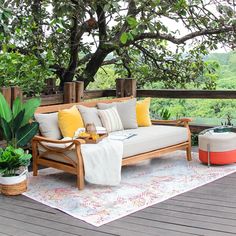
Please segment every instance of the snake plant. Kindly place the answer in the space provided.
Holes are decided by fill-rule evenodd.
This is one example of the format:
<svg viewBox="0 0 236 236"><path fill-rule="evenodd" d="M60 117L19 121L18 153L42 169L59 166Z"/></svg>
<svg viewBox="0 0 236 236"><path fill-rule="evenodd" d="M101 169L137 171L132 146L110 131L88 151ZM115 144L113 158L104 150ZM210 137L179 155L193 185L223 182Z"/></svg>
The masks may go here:
<svg viewBox="0 0 236 236"><path fill-rule="evenodd" d="M0 128L2 132L3 137L7 142L7 144L13 146L14 148L23 147L31 140L38 131L39 124L31 120L33 116L35 111L40 104L40 99L35 98L31 99L24 103L23 104L20 98L16 98L13 103L12 110L2 94L0 92Z"/></svg>

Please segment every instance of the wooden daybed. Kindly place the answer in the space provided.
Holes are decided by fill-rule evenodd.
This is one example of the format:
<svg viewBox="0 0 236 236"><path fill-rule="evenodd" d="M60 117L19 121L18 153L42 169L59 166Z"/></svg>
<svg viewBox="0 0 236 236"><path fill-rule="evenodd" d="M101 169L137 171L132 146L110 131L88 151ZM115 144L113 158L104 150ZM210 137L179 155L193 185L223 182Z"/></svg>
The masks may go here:
<svg viewBox="0 0 236 236"><path fill-rule="evenodd" d="M71 140L66 141L49 139L42 136L35 136L32 141L33 167L33 175L37 177L38 171L38 166L40 165L48 167L52 167L73 174L77 175L77 186L81 191L84 187L84 172L83 159L81 153L80 147L85 141L81 139ZM184 119L174 120L152 120L152 125L169 125L184 126L187 130L188 135L187 141L182 142L175 145L165 147L160 149L154 150L136 155L131 156L124 158L122 162L122 166L134 164L141 161L148 159L156 158L163 154L182 149L186 150L186 156L188 161L192 160L191 159L191 135L188 123L192 120L185 118ZM39 107L36 111L36 113L49 113L56 112L60 110L69 108L74 105L79 105L77 104L73 104L69 104L55 105L51 106ZM85 102L81 102L78 104L90 107L94 107L98 102L102 103L121 102L131 98L129 97L125 98L120 98L105 100L101 100ZM76 161L67 156L66 153L70 150L72 146L76 146L74 150L76 155ZM50 155L52 154L60 157L60 161L49 159L45 156ZM66 147L62 148L54 147L58 144L66 144ZM44 152L39 152L40 147L44 149Z"/></svg>

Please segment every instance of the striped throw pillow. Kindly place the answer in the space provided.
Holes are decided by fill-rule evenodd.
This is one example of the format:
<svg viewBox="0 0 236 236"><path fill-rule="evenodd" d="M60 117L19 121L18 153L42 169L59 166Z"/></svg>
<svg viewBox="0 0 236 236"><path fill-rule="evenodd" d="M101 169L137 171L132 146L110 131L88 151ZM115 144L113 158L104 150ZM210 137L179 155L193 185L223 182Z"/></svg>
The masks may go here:
<svg viewBox="0 0 236 236"><path fill-rule="evenodd" d="M103 126L106 128L107 132L111 132L121 130L123 130L123 126L119 115L117 111L116 107L113 107L108 109L102 110L98 110L98 115L100 116Z"/></svg>

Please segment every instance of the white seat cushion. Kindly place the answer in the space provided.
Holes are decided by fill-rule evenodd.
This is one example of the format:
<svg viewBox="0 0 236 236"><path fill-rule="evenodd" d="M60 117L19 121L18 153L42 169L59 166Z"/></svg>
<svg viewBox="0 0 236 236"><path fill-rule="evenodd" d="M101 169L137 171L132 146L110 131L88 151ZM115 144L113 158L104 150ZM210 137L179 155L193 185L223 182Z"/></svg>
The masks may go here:
<svg viewBox="0 0 236 236"><path fill-rule="evenodd" d="M144 127L139 127L139 128L135 130L131 129L132 130L127 130L126 132L136 133L138 135L125 140L124 141L124 149L123 158L151 151L170 146L184 142L188 140L188 132L187 128L183 127L170 126L158 125L152 125L154 126Z"/></svg>
<svg viewBox="0 0 236 236"><path fill-rule="evenodd" d="M188 132L187 128L182 127L170 126L158 125L153 126L145 127L140 127L136 129L125 130L124 132L128 132L137 134L137 135L125 140L124 141L124 145L123 158L151 151L170 146L177 144L182 143L188 140ZM72 160L76 161L76 157L75 150L71 150L66 153ZM63 160L59 156L50 154L47 158L64 162L68 162ZM62 146L57 144L59 147L63 148ZM44 150L40 148L41 152ZM53 146L56 147L55 143Z"/></svg>

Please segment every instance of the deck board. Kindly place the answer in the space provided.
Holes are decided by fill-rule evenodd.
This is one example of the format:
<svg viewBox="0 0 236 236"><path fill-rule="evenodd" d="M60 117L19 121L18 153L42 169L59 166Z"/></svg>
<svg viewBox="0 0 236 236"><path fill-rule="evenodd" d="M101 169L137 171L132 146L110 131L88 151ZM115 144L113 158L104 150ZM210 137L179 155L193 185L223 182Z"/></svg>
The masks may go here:
<svg viewBox="0 0 236 236"><path fill-rule="evenodd" d="M92 236L107 236L111 235L136 236L144 236L148 235L153 236L163 235L174 236L200 235L215 236L224 236L236 235L236 173L235 173L203 186L147 208L107 224L100 227L95 227L74 218L58 210L46 206L24 196L8 197L0 195L0 236L37 236L41 235L50 236L67 236L71 235Z"/></svg>

